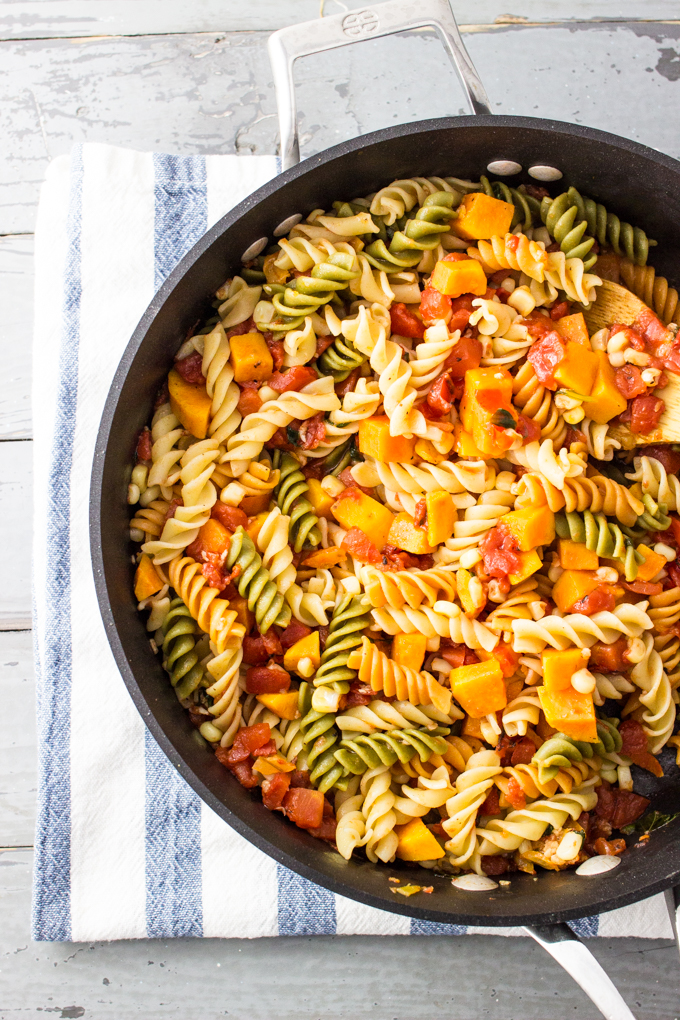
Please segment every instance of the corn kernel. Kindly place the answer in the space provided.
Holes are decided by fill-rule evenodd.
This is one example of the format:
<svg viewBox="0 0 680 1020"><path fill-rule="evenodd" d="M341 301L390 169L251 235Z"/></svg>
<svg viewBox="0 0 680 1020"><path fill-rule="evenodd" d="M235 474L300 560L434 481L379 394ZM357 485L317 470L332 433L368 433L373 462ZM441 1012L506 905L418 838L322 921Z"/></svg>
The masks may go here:
<svg viewBox="0 0 680 1020"><path fill-rule="evenodd" d="M565 834L557 848L556 854L562 861L570 861L576 858L580 851L582 843L582 837L578 832L570 831Z"/></svg>
<svg viewBox="0 0 680 1020"><path fill-rule="evenodd" d="M139 501L141 493L138 485L134 484L128 485L127 501L129 505L134 505Z"/></svg>
<svg viewBox="0 0 680 1020"><path fill-rule="evenodd" d="M575 425L582 421L585 416L584 408L580 405L578 407L565 411L563 415L564 420L569 424Z"/></svg>
<svg viewBox="0 0 680 1020"><path fill-rule="evenodd" d="M341 693L333 690L329 687L323 686L318 688L313 692L312 699L312 707L315 711L324 713L329 712L338 712Z"/></svg>

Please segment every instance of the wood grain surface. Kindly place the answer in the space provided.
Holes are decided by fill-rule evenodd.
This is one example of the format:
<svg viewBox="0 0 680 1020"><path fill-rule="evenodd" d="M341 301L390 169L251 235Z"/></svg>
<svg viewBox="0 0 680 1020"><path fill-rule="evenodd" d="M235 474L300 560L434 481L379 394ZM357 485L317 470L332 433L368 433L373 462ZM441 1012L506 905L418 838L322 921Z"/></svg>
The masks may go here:
<svg viewBox="0 0 680 1020"><path fill-rule="evenodd" d="M31 854L36 780L30 621L31 463L30 351L33 292L31 253L38 189L49 161L81 141L101 141L140 149L179 152L276 152L277 132L272 80L265 49L268 31L319 16L318 0L23 0L0 0L0 335L3 365L0 399L0 515L5 583L0 596L0 679L6 709L0 716L0 849L0 875L0 1019L49 1013L64 1017L208 1020L227 1015L238 1020L368 1018L379 1020L526 1020L594 1020L594 1009L570 979L530 940L497 938L180 940L81 945L31 944L29 933ZM452 0L467 46L484 80L495 112L549 117L606 128L680 157L675 114L680 96L680 4L670 0ZM375 41L300 62L296 70L303 150L306 156L346 138L390 124L464 112L461 90L435 37L423 32ZM677 949L667 941L602 939L590 943L640 1020L680 1018ZM373 5L325 0L326 13Z"/></svg>

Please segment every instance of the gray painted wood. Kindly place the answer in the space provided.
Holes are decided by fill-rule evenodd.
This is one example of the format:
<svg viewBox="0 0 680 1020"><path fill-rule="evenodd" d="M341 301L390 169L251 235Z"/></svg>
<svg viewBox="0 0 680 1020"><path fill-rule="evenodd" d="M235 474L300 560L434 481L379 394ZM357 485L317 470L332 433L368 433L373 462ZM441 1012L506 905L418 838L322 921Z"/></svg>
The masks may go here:
<svg viewBox="0 0 680 1020"><path fill-rule="evenodd" d="M273 30L287 25L315 19L319 16L319 0L257 0L249 4L236 0L121 0L18 0L6 4L0 19L0 39L46 38L106 35L127 35L255 30ZM679 13L675 0L623 0L475 0L453 0L453 9L460 24L489 24L509 16L534 22L606 19L637 19L646 20L677 19ZM343 10L369 7L382 0L349 0L341 6L333 0L325 0L325 14L336 14Z"/></svg>
<svg viewBox="0 0 680 1020"><path fill-rule="evenodd" d="M30 580L32 520L31 513L31 477L32 471L30 442L0 442L0 518L3 542L3 574L4 582L0 588L0 631L31 629L31 603Z"/></svg>
<svg viewBox="0 0 680 1020"><path fill-rule="evenodd" d="M0 236L0 308L2 312L2 329L0 333L0 348L3 360L3 385L0 389L0 440L9 439L29 438L31 434L30 382L31 362L30 338L32 333L33 281L33 240L31 236Z"/></svg>
<svg viewBox="0 0 680 1020"><path fill-rule="evenodd" d="M30 942L28 922L30 903L30 851L0 853L0 900L3 905L3 923L0 927L0 954L5 959L0 974L0 1016L37 1015L38 1010L69 1018L166 1020L170 1017L242 1020L296 1020L473 1020L544 1019L594 1020L594 1009L579 988L540 948L527 939L496 937L324 937L247 940L180 939L61 945ZM669 1020L680 1015L680 995L676 978L677 948L664 940L594 939L589 944L640 1020Z"/></svg>
<svg viewBox="0 0 680 1020"><path fill-rule="evenodd" d="M35 821L36 772L36 735L34 698L35 690L31 631L0 633L0 690L3 704L12 708L0 714L0 828L0 846L29 846L33 844Z"/></svg>
<svg viewBox="0 0 680 1020"><path fill-rule="evenodd" d="M184 152L274 152L277 144L275 107L264 32L0 43L0 126L5 142L0 160L0 233L32 231L38 186L50 158L69 150L74 141L103 141L136 148ZM680 154L680 142L670 110L677 109L680 92L679 54L680 24L600 24L592 26L526 28L509 26L470 33L465 40L487 86L494 111L556 118L601 127L640 140L674 155ZM297 70L303 150L307 155L347 138L390 124L465 112L461 91L435 37L428 32L376 40L301 61Z"/></svg>

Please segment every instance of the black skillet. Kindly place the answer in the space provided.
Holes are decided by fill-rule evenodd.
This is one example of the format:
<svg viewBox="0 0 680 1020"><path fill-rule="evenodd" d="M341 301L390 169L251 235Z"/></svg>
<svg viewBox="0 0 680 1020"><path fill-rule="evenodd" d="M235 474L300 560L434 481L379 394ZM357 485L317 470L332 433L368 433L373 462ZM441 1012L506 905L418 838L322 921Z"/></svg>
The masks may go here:
<svg viewBox="0 0 680 1020"><path fill-rule="evenodd" d="M112 649L130 694L158 743L197 794L247 839L286 866L337 893L386 910L436 922L486 926L524 926L574 977L608 1018L633 1017L610 980L564 922L617 908L673 887L680 881L680 818L655 832L644 849L631 849L614 871L585 879L568 872L513 876L510 886L483 892L464 892L441 878L431 896L406 900L390 894L385 870L358 859L346 862L337 853L271 812L229 777L207 747L199 746L187 715L178 703L157 657L153 655L133 597L126 490L138 432L151 416L153 399L188 328L209 309L211 296L246 254L262 249L289 217L372 192L394 179L433 175L478 178L490 163L511 174L510 184L563 178L659 240L653 256L658 270L675 281L680 280L680 162L619 136L585 127L534 118L490 116L485 93L462 43L447 0L393 0L370 8L282 30L271 37L270 48L280 112L284 172L232 210L195 245L161 287L132 336L110 390L97 441L92 479L91 542L99 604ZM435 27L457 69L475 115L394 126L341 144L299 163L292 69L295 57L368 38L427 26ZM646 792L662 812L680 809L680 775L669 752L666 778Z"/></svg>

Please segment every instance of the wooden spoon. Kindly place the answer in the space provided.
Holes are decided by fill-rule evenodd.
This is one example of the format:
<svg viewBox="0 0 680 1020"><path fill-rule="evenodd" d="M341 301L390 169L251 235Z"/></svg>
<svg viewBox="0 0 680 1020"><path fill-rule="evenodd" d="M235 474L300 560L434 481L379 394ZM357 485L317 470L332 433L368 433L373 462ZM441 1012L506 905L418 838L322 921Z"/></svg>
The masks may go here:
<svg viewBox="0 0 680 1020"><path fill-rule="evenodd" d="M591 334L614 322L626 325L632 325L642 310L648 306L635 295L624 287L609 280L603 280L601 285L597 288L597 299L583 314ZM637 446L653 443L680 443L680 376L669 372L669 384L662 390L655 391L665 402L666 407L657 427L653 432L642 436L631 433L627 426L621 425L612 426L609 431L609 435L619 440L625 449L632 449Z"/></svg>

